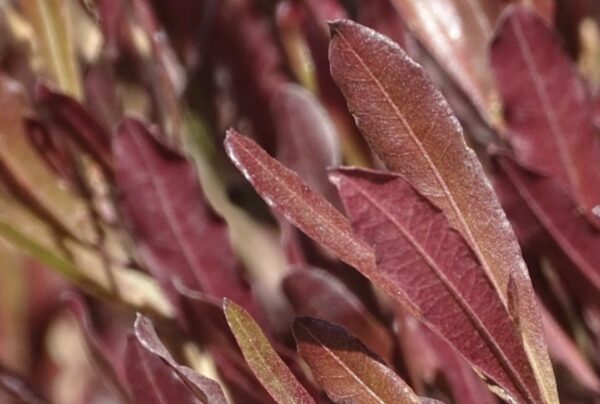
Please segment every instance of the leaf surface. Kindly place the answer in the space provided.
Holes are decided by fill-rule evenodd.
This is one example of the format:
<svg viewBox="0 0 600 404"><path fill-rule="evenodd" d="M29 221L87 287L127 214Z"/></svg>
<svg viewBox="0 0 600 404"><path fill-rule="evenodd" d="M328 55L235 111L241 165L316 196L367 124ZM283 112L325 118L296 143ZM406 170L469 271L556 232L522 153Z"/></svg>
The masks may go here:
<svg viewBox="0 0 600 404"><path fill-rule="evenodd" d="M225 298L223 307L227 321L242 351L247 363L274 400L280 404L295 403L316 403L277 354L260 328L248 313L241 307Z"/></svg>
<svg viewBox="0 0 600 404"><path fill-rule="evenodd" d="M334 201L337 196L335 190L327 179L327 168L340 164L340 154L336 131L334 126L327 114L316 98L307 91L296 85L289 84L281 87L274 98L272 106L278 140L278 146L277 159L287 167L299 174L309 186L326 197L330 201Z"/></svg>
<svg viewBox="0 0 600 404"><path fill-rule="evenodd" d="M466 144L460 125L440 92L435 87L424 70L408 57L400 47L385 37L367 28L346 20L341 20L332 24L333 35L330 44L331 74L344 95L361 131L375 152L390 170L399 173L424 196L445 213L453 227L461 233L480 260L482 268L492 281L502 300L506 302L506 288L510 276L514 278L521 298L518 314L525 325L522 329L526 350L545 400L551 402L557 402L555 382L544 340L543 328L527 272L517 241L475 154Z"/></svg>
<svg viewBox="0 0 600 404"><path fill-rule="evenodd" d="M408 0L393 0L394 4L401 12L413 31L440 63L471 98L479 109L485 113L489 113L490 102L493 101L495 89L487 64L487 49L488 43L492 36L495 22L501 11L503 6L501 1L493 0L472 1L468 0L444 0L430 1Z"/></svg>
<svg viewBox="0 0 600 404"><path fill-rule="evenodd" d="M200 375L188 367L177 364L169 352L168 352L159 339L150 320L138 314L134 327L135 336L140 344L150 353L161 359L178 375L188 388L202 403L211 404L226 404L227 401L220 385L215 381Z"/></svg>
<svg viewBox="0 0 600 404"><path fill-rule="evenodd" d="M457 231L452 228L443 213L398 176L379 172L354 169L341 169L331 173L332 180L337 186L354 228L374 249L377 261L377 267L382 279L380 286L396 299L410 301L418 311L418 317L449 342L473 365L521 402L542 402L534 375L516 327L469 246Z"/></svg>
<svg viewBox="0 0 600 404"><path fill-rule="evenodd" d="M339 403L351 402L356 403L420 403L419 399L405 382L390 369L386 366L355 337L343 328L329 323L325 321L307 317L302 317L295 320L293 330L299 353L306 362L317 380L332 401Z"/></svg>
<svg viewBox="0 0 600 404"><path fill-rule="evenodd" d="M592 297L600 293L600 242L600 233L594 229L584 217L577 215L575 203L571 197L556 180L532 171L524 167L517 161L507 156L497 155L495 159L501 171L510 181L538 221L587 281L584 286L586 289L593 288Z"/></svg>
<svg viewBox="0 0 600 404"><path fill-rule="evenodd" d="M299 176L268 155L264 150L253 141L232 129L228 132L225 142L225 148L229 157L261 196L269 205L310 237L338 255L342 260L360 270L369 273L374 273L374 258L371 248L355 235L347 219L326 200L307 186Z"/></svg>
<svg viewBox="0 0 600 404"><path fill-rule="evenodd" d="M199 183L194 165L184 157L165 147L156 140L143 123L134 119L127 119L119 126L114 145L117 187L121 197L120 203L124 216L132 231L144 262L172 299L177 302L177 295L173 283L176 277L188 288L203 291L219 298L226 297L235 298L257 315L250 289L241 278L239 264L231 249L226 224L208 207Z"/></svg>
<svg viewBox="0 0 600 404"><path fill-rule="evenodd" d="M391 363L393 348L393 343L389 332L368 310L364 305L340 280L324 271L316 268L297 269L283 280L282 287L297 316L308 316L322 319L344 327L355 335L372 351L376 353L387 362Z"/></svg>
<svg viewBox="0 0 600 404"><path fill-rule="evenodd" d="M593 126L593 110L589 95L584 83L563 47L559 36L533 12L521 7L510 7L504 14L491 47L491 63L503 101L506 126L506 135L520 161L557 179L569 190L592 223L600 227L600 141Z"/></svg>

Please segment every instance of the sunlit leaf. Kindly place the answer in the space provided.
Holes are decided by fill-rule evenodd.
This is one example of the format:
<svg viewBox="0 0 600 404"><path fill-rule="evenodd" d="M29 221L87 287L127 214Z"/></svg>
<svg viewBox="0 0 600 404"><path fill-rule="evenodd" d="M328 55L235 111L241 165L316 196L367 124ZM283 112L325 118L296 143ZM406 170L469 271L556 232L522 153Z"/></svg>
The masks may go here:
<svg viewBox="0 0 600 404"><path fill-rule="evenodd" d="M281 404L294 403L315 403L313 399L292 373L275 351L257 324L244 309L231 301L225 299L223 308L229 325L243 353L247 363L275 401Z"/></svg>
<svg viewBox="0 0 600 404"><path fill-rule="evenodd" d="M343 93L361 131L373 149L389 169L402 175L421 193L445 213L452 226L462 234L482 265L482 269L491 280L502 301L506 302L506 287L509 277L514 277L521 297L518 315L525 325L522 330L526 350L545 400L556 403L556 387L544 340L542 326L528 275L516 239L478 160L471 149L467 147L460 125L440 92L434 86L424 70L408 57L397 44L369 29L347 20L332 23L332 37L330 45L331 72Z"/></svg>
<svg viewBox="0 0 600 404"><path fill-rule="evenodd" d="M330 324L325 321L307 317L297 318L293 325L294 335L301 357L306 361L315 377L326 392L330 399L337 403L400 403L405 404L412 403L417 404L421 402L407 384L391 370L387 367L354 336L341 327Z"/></svg>

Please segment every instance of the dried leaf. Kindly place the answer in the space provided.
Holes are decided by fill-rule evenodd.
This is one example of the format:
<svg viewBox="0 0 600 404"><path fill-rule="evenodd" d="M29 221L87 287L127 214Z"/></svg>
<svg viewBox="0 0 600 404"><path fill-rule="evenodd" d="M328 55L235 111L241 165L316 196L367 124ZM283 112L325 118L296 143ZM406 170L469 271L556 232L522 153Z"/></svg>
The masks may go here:
<svg viewBox="0 0 600 404"><path fill-rule="evenodd" d="M395 175L354 169L341 169L331 173L332 180L337 186L354 228L374 248L381 280L378 285L398 301L409 302L416 309L418 317L449 342L476 368L504 389L518 401L535 403L542 401L534 375L518 332L476 257L461 235L452 228L443 213L415 191L406 181Z"/></svg>
<svg viewBox="0 0 600 404"><path fill-rule="evenodd" d="M307 268L294 271L284 279L282 286L297 316L308 316L322 319L344 327L355 335L372 351L376 353L389 363L392 363L393 343L389 331L372 315L358 298L338 279L324 271L316 268Z"/></svg>
<svg viewBox="0 0 600 404"><path fill-rule="evenodd" d="M506 302L506 286L510 275L515 277L521 299L520 316L524 324L523 335L526 349L544 399L549 402L557 402L555 382L544 341L543 329L528 275L515 237L473 151L466 146L460 125L441 94L434 86L423 69L412 61L397 44L369 29L349 21L342 20L332 24L333 35L330 45L331 72L342 91L361 131L373 149L390 170L397 172L407 179L416 189L444 212L452 225L462 234L480 261L485 272L491 279L503 302Z"/></svg>
<svg viewBox="0 0 600 404"><path fill-rule="evenodd" d="M337 403L420 403L419 399L405 382L390 369L386 366L355 337L343 328L314 318L303 317L295 320L293 328L294 334L300 355L307 363L316 379L325 391L331 400Z"/></svg>
<svg viewBox="0 0 600 404"><path fill-rule="evenodd" d="M225 298L223 307L227 321L243 353L247 363L275 401L281 404L294 403L316 403L311 396L295 377L274 350L268 340L259 327L244 309Z"/></svg>
<svg viewBox="0 0 600 404"><path fill-rule="evenodd" d="M63 91L78 99L82 98L81 80L79 74L78 65L73 42L73 27L71 23L69 4L68 0L54 0L50 1L38 0L20 0L20 4L33 27L36 39L35 44L42 49L39 49L44 65L45 73L57 83Z"/></svg>
<svg viewBox="0 0 600 404"><path fill-rule="evenodd" d="M559 37L534 12L518 7L510 7L504 14L491 47L491 62L498 86L504 102L504 114L507 126L506 136L512 145L519 160L532 167L551 175L568 188L592 223L600 228L600 141L593 127L592 106L588 92L575 67L562 45Z"/></svg>
<svg viewBox="0 0 600 404"><path fill-rule="evenodd" d="M199 183L194 165L184 157L160 144L140 121L128 117L119 127L114 143L117 188L122 196L120 202L123 214L132 231L144 262L174 302L178 299L173 283L176 277L189 289L203 291L219 298L226 297L235 298L251 311L257 313L250 290L241 277L239 264L231 249L226 224L208 207Z"/></svg>

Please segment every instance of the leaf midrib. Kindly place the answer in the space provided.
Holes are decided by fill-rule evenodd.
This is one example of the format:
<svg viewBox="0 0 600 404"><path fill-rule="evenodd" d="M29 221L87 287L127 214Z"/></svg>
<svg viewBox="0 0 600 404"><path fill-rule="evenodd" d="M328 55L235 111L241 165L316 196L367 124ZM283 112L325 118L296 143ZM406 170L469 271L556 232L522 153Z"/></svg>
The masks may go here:
<svg viewBox="0 0 600 404"><path fill-rule="evenodd" d="M502 367L520 392L531 402L535 402L520 375L513 366L511 362L478 315L446 276L433 257L431 257L421 245L401 223L384 207L376 200L369 195L367 191L352 181L347 182L374 207L383 214L386 219L395 226L400 233L412 246L416 252L420 255L452 297L466 314L478 333L492 351Z"/></svg>

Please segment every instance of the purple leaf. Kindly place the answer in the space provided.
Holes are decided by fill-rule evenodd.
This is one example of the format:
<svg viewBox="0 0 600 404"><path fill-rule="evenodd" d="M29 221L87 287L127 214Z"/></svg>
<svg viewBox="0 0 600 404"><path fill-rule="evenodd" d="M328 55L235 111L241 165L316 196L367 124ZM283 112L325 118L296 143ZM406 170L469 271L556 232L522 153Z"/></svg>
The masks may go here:
<svg viewBox="0 0 600 404"><path fill-rule="evenodd" d="M39 84L36 90L36 96L38 101L50 114L53 121L64 130L65 133L100 165L106 174L110 175L112 172L111 149L111 132L92 116L86 108L75 99L67 95L51 89L43 84Z"/></svg>
<svg viewBox="0 0 600 404"><path fill-rule="evenodd" d="M588 291L592 302L597 300L596 296L600 293L600 247L600 232L596 231L584 217L576 215L576 206L572 199L557 181L549 177L531 171L523 167L515 160L507 156L497 155L495 159L501 171L514 186L527 206L553 240L560 248L585 280L579 282L574 286L581 291ZM576 281L574 272L569 271L562 274L568 281ZM569 269L559 264L558 269ZM585 293L580 296L585 297Z"/></svg>
<svg viewBox="0 0 600 404"><path fill-rule="evenodd" d="M162 344L158 337L150 320L138 314L134 327L134 334L140 346L148 351L143 355L148 360L148 354L152 354L159 358L171 368L185 385L201 402L209 404L226 404L227 402L221 387L217 382L198 374L191 369L187 367L177 364L170 354Z"/></svg>

